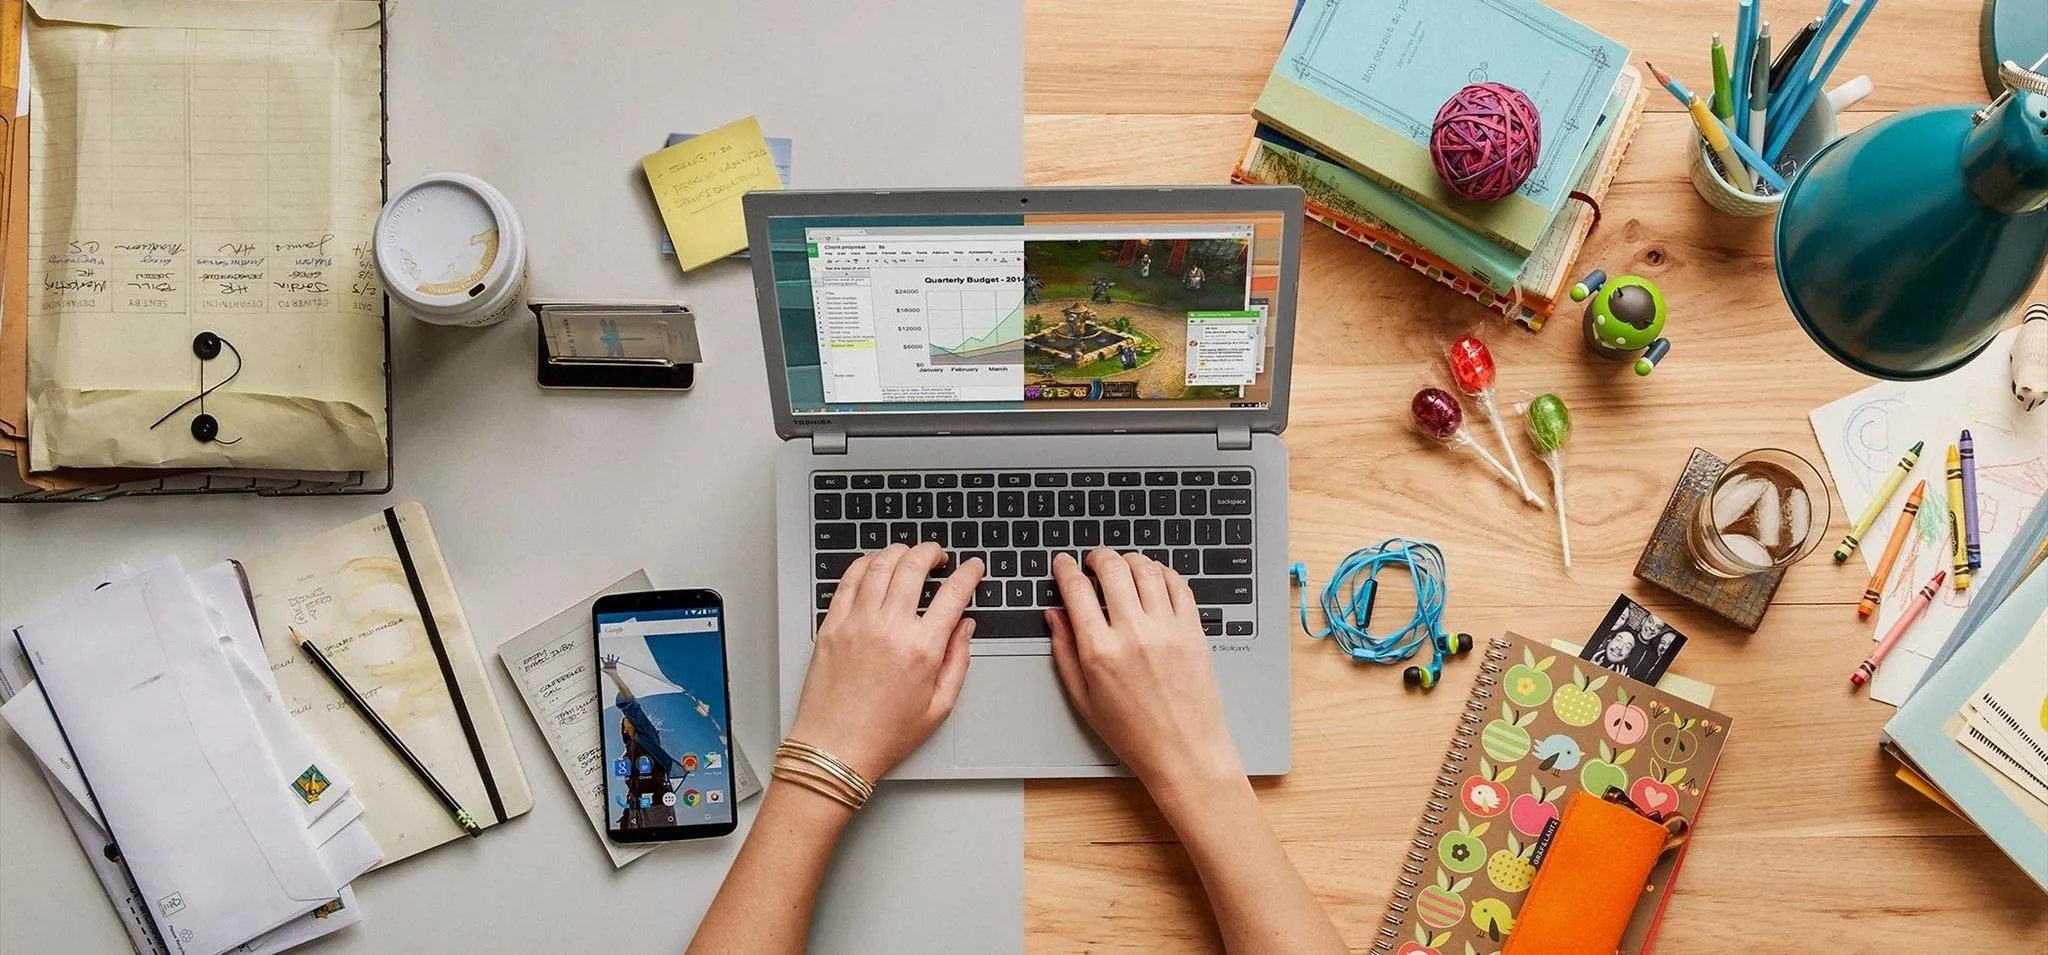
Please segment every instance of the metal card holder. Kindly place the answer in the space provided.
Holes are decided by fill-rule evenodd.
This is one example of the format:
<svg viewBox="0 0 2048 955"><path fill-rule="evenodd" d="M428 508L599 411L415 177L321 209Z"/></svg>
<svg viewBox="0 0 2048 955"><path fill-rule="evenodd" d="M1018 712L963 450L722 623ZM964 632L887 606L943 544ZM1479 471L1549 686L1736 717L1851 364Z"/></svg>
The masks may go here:
<svg viewBox="0 0 2048 955"><path fill-rule="evenodd" d="M529 300L537 325L537 380L541 387L555 389L615 389L687 392L693 385L695 367L701 360L695 316L685 304L669 302L579 302Z"/></svg>

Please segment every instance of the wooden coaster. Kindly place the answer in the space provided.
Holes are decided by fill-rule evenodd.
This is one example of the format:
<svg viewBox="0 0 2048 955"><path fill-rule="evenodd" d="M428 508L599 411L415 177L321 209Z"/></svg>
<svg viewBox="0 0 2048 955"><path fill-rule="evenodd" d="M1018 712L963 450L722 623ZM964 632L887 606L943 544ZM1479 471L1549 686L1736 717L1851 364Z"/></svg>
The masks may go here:
<svg viewBox="0 0 2048 955"><path fill-rule="evenodd" d="M1784 577L1784 568L1737 579L1722 578L1708 573L1697 565L1686 544L1684 522L1726 467L1726 463L1708 451L1695 448L1635 569L1635 576L1665 589L1751 633L1757 629Z"/></svg>

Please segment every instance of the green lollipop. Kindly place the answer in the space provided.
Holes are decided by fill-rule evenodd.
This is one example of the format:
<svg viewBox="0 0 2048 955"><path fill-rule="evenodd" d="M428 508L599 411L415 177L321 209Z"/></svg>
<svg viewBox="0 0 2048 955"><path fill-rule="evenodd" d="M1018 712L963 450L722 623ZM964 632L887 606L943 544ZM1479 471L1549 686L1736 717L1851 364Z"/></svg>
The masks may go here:
<svg viewBox="0 0 2048 955"><path fill-rule="evenodd" d="M1553 475L1553 496L1556 501L1564 567L1570 568L1572 562L1565 497L1563 448L1569 437L1571 428L1570 413L1564 401L1555 394L1546 393L1533 399L1526 408L1527 426L1534 443L1543 456Z"/></svg>

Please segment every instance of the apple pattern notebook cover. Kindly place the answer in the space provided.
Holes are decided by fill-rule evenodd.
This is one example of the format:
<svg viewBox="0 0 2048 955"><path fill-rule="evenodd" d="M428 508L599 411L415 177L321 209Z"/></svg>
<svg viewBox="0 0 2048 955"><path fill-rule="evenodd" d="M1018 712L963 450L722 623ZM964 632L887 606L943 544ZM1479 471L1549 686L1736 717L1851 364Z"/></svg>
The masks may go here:
<svg viewBox="0 0 2048 955"><path fill-rule="evenodd" d="M1729 731L1727 717L1511 632L1489 642L1478 674L1417 826L1372 951L1400 955L1496 955L1504 946L1537 868L1531 862L1539 838L1575 787L1599 797L1611 787L1623 789L1640 809L1686 817L1694 825ZM1684 848L1660 857L1623 937L1619 955L1646 955Z"/></svg>

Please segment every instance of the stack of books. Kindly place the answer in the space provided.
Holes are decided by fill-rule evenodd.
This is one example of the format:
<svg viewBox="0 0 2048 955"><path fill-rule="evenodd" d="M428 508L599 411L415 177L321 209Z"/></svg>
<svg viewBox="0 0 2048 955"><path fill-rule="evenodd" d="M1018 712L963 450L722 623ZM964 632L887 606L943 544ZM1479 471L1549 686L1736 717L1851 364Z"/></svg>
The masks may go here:
<svg viewBox="0 0 2048 955"><path fill-rule="evenodd" d="M2048 497L2044 497L2021 527L2015 545L1976 587L1970 606L1917 687L1884 728L1879 744L1899 765L1898 778L1972 824L2011 858L2033 882L2048 891Z"/></svg>
<svg viewBox="0 0 2048 955"><path fill-rule="evenodd" d="M1390 4L1368 0L1302 0L1279 60L1253 110L1258 125L1232 175L1233 182L1297 185L1306 192L1308 216L1534 330L1540 329L1572 283L1575 263L1641 121L1645 93L1640 73L1626 65L1627 49L1533 0L1445 0L1427 5ZM1516 194L1492 203L1469 202L1450 193L1434 169L1427 145L1437 110L1461 88L1483 81L1506 83L1530 96L1542 120L1537 167Z"/></svg>

